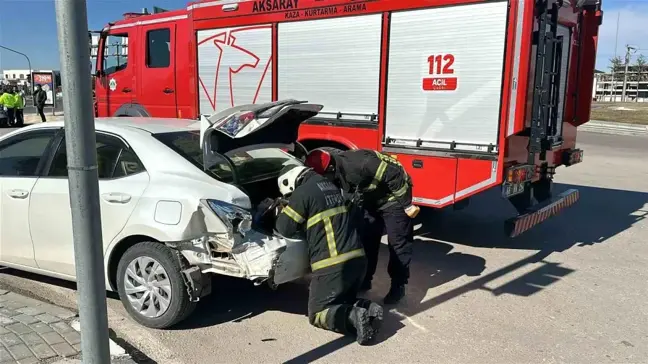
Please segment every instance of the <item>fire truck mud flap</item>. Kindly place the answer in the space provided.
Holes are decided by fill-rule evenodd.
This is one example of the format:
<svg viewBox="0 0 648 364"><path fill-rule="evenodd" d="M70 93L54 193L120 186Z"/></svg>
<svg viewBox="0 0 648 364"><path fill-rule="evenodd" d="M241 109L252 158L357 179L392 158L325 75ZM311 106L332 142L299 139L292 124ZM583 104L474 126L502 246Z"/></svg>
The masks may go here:
<svg viewBox="0 0 648 364"><path fill-rule="evenodd" d="M523 214L509 220L505 223L505 227L507 235L512 238L516 237L545 221L551 217L556 215L565 209L575 204L580 199L579 191L575 189L569 189L546 202L535 206L529 211Z"/></svg>

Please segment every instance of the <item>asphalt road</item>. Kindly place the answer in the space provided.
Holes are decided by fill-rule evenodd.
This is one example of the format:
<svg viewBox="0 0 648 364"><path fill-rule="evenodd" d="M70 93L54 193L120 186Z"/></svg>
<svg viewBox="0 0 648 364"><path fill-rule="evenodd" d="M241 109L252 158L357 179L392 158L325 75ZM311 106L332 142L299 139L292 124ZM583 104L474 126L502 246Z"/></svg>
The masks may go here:
<svg viewBox="0 0 648 364"><path fill-rule="evenodd" d="M569 210L515 240L509 240L502 234L502 221L513 214L513 209L493 191L474 199L466 210L436 212L418 227L411 280L406 301L388 313L379 344L364 348L338 335L309 327L306 316L307 287L297 284L287 285L274 292L240 280L216 279L213 294L202 302L191 318L173 330L148 330L131 322L115 295L108 299L111 327L123 338L158 363L266 363L284 362L295 363L315 361L323 363L358 362L402 363L477 363L567 362L577 363L648 362L648 244L648 162L648 138L581 133L580 145L585 151L584 163L558 170L556 189L579 188L582 200ZM16 288L71 308L75 307L75 292L72 284L6 269L0 272L0 287ZM369 296L378 299L387 291L386 257L383 253L374 289Z"/></svg>

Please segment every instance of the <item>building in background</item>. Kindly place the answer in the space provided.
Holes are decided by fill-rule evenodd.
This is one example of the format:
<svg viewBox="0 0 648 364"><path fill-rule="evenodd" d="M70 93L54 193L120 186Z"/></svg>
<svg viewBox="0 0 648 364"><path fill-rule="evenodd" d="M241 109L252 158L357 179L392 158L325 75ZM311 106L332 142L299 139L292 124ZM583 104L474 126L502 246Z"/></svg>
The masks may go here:
<svg viewBox="0 0 648 364"><path fill-rule="evenodd" d="M622 100L623 96L623 90L625 70L622 68L615 72L604 73L599 71L595 74L593 99L596 101L607 102L648 102L648 66L638 66L629 66L627 75L625 100Z"/></svg>
<svg viewBox="0 0 648 364"><path fill-rule="evenodd" d="M17 85L21 86L30 84L30 76L29 78L30 71L27 69L11 69L9 70L3 70L0 82L6 85L10 84L13 85Z"/></svg>
<svg viewBox="0 0 648 364"><path fill-rule="evenodd" d="M31 94L31 88L32 84L31 80L31 76L28 69L12 69L8 70L3 70L0 76L0 84L5 85L11 85L20 87L30 94ZM56 70L33 70L34 73L54 73L54 87L57 93L61 93L60 87L61 83L60 76L60 71Z"/></svg>

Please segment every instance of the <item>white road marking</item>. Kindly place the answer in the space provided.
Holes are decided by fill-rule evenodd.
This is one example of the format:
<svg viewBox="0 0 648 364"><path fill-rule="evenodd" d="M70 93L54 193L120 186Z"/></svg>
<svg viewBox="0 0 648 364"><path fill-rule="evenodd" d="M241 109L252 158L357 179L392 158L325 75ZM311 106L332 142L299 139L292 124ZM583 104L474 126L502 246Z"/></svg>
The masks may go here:
<svg viewBox="0 0 648 364"><path fill-rule="evenodd" d="M427 328L420 324L410 317L402 313L395 309L392 309L389 311L395 314L401 318L405 320L411 325L423 332L428 332Z"/></svg>

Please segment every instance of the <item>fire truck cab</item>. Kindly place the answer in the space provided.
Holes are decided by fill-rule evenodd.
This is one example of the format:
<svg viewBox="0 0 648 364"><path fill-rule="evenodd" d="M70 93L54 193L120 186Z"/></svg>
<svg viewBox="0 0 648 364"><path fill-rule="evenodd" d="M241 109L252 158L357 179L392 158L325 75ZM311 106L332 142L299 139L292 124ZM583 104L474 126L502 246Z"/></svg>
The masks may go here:
<svg viewBox="0 0 648 364"><path fill-rule="evenodd" d="M462 206L470 196L500 186L503 196L512 202L520 214L507 223L510 236L516 236L579 200L576 189L557 196L551 195L552 178L558 166L569 166L582 160L582 151L576 147L577 127L589 121L598 29L602 20L601 0L226 0L193 2L183 9L152 14L130 13L100 31L95 84L97 116L146 116L200 119L233 106L292 98L325 105L320 114L301 125L299 139L307 149L320 148L347 149L366 148L388 153L398 159L414 180L414 202L427 207Z"/></svg>

